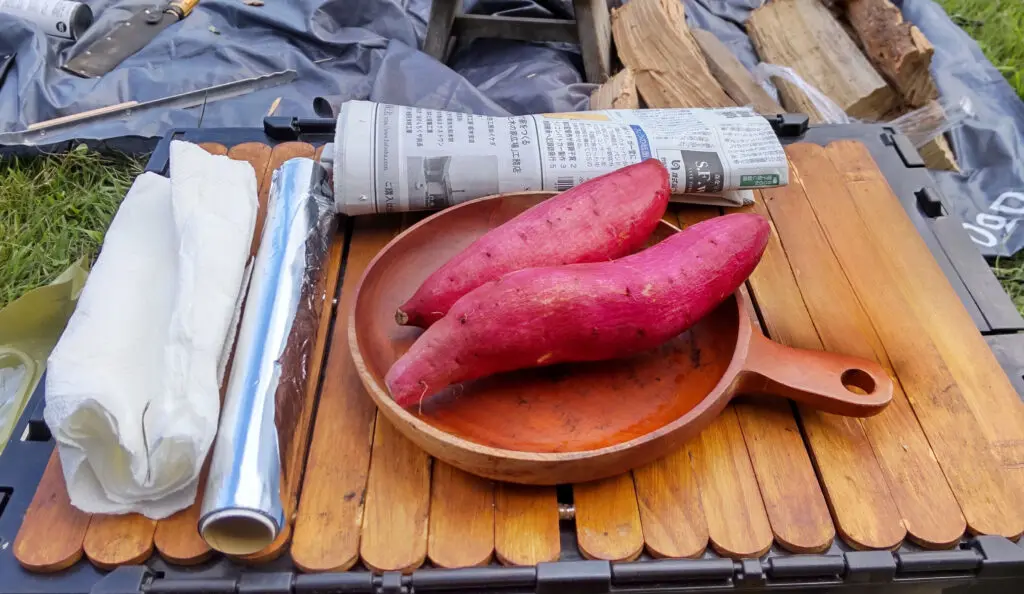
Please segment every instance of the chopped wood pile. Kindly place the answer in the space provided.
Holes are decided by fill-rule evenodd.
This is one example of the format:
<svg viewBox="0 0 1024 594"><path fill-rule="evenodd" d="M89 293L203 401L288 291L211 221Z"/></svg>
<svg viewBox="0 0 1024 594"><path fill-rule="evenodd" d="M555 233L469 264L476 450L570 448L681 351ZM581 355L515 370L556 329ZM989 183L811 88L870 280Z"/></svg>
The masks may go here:
<svg viewBox="0 0 1024 594"><path fill-rule="evenodd" d="M827 96L852 118L868 121L889 121L939 98L930 70L934 48L918 28L904 20L899 9L889 0L770 0L752 13L745 27L761 61L790 69L807 83ZM651 107L713 107L744 104L763 114L785 111L806 113L815 123L826 121L811 98L797 85L774 77L773 82L780 93L778 101L761 86L727 46L709 32L687 27L683 5L679 0L632 0L611 13L612 36L622 69L592 94L592 109ZM929 168L957 170L955 159L943 135L919 149Z"/></svg>

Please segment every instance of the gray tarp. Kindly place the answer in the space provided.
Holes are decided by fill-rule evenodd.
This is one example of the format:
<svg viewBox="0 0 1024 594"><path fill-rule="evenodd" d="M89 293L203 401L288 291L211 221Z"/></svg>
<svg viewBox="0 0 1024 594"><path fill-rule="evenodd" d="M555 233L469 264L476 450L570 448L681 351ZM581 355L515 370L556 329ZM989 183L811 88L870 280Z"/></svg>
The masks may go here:
<svg viewBox="0 0 1024 594"><path fill-rule="evenodd" d="M150 110L124 119L85 124L46 138L47 144L70 138L156 137L171 127L257 126L275 98L282 98L277 114L313 116L312 98L361 99L499 115L586 109L591 85L582 82L580 56L573 46L481 40L458 46L447 68L418 51L423 39L430 0L315 0L269 1L260 7L248 6L241 0L203 0L191 16L160 34L151 44L100 80L79 79L56 68L70 55L71 42L49 38L23 21L0 14L0 56L16 53L15 61L0 89L0 132L22 129L30 123L130 100L143 101L285 69L298 71L296 82L187 110ZM908 19L920 27L936 47L934 73L944 97L969 96L978 116L953 134L953 147L965 173L936 173L944 192L952 199L985 254L1015 253L1024 243L1012 221L1024 213L1024 164L1017 156L1024 151L1024 106L977 46L932 0L897 0ZM758 60L742 25L762 0L685 0L689 25L714 31L749 68ZM481 0L467 5L468 12L543 17L570 17L572 4L567 0ZM98 19L82 40L91 41L139 7L153 4L144 0L97 0L88 2Z"/></svg>

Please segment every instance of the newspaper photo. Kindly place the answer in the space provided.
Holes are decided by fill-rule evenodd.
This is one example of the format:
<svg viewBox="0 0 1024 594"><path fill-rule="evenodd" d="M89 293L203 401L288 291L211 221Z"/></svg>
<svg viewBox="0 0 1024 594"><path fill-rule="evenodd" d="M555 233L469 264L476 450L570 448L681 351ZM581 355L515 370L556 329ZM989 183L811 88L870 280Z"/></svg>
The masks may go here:
<svg viewBox="0 0 1024 594"><path fill-rule="evenodd" d="M752 189L788 184L788 167L785 153L768 121L748 108L611 110L505 117L482 116L353 100L342 105L337 125L334 167L335 198L339 211L348 215L442 209L464 201L495 194L528 191L565 191L592 178L649 158L659 159L669 172L673 201L738 207L753 202Z"/></svg>

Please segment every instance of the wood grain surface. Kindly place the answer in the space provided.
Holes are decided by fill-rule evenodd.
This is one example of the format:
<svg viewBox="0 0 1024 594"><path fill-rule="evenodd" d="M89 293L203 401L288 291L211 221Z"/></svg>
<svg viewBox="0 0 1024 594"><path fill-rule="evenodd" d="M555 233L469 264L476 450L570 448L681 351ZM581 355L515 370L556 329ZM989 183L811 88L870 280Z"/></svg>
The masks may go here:
<svg viewBox="0 0 1024 594"><path fill-rule="evenodd" d="M118 566L140 564L150 557L154 549L153 538L157 522L138 514L133 513L121 515L94 514L89 524L83 544L83 549L86 556L93 564L102 569L112 569Z"/></svg>
<svg viewBox="0 0 1024 594"><path fill-rule="evenodd" d="M593 110L606 109L639 109L639 99L636 87L635 73L630 68L623 68L622 70L610 78L593 91L590 97L589 109Z"/></svg>
<svg viewBox="0 0 1024 594"><path fill-rule="evenodd" d="M791 153L794 184L782 192L774 190L764 192L765 199L778 229L806 303L826 349L878 361L893 376L892 366L874 328L885 323L865 312L846 278L849 272L835 257L808 201L811 196L822 193L832 184L840 183L834 175L827 177L830 167L824 169L819 181L803 170L828 164L804 161L800 146ZM962 534L964 525L955 501L911 409L901 385L897 383L892 404L880 414L862 422L905 528L914 541L928 547L945 547ZM833 196L837 190L826 190Z"/></svg>
<svg viewBox="0 0 1024 594"><path fill-rule="evenodd" d="M208 462L203 468L195 502L187 508L157 522L154 534L154 545L164 559L174 564L187 566L201 563L210 557L213 551L199 533L198 526L203 497L205 491L208 469Z"/></svg>
<svg viewBox="0 0 1024 594"><path fill-rule="evenodd" d="M772 543L773 535L735 411L733 406L729 406L700 435L694 442L694 463L708 526L709 537L712 547L721 555L732 558L757 557L766 552Z"/></svg>
<svg viewBox="0 0 1024 594"><path fill-rule="evenodd" d="M889 481L909 531L928 546L944 546L961 523L952 512L941 514L937 511L953 507L943 499L939 477L929 464L936 459L971 529L987 533L1015 535L1024 529L1020 512L1008 512L1009 523L1001 522L998 501L1010 505L1004 477L959 389L931 339L899 287L905 282L913 282L913 277L899 279L889 266L890 252L873 243L844 186L836 180L843 180L821 147L803 144L788 151L806 195L804 210L814 209L809 216L818 219L827 243L878 335L870 338L881 363L896 373L906 398L897 393L892 409L865 423L884 468L890 473ZM902 484L908 498L928 502L930 509L903 504L895 484ZM927 439L919 438L913 429L918 421ZM905 458L919 450L912 464ZM897 434L899 442L886 444ZM822 198L825 192L830 195L826 205ZM912 412L903 402L911 404Z"/></svg>
<svg viewBox="0 0 1024 594"><path fill-rule="evenodd" d="M33 572L48 573L60 571L73 565L83 557L83 544L91 516L71 506L64 479L60 460L56 447L52 453L19 529L14 544L14 556L22 566Z"/></svg>
<svg viewBox="0 0 1024 594"><path fill-rule="evenodd" d="M798 552L819 552L829 548L834 536L834 530L823 495L791 409L785 402L763 401L739 402L731 406L735 411L752 469L758 485L762 504L775 538L782 547ZM719 214L718 207L683 207L679 211L680 225L684 227ZM735 502L749 502L751 507L744 512L756 518L762 517L752 499L739 498ZM760 537L755 528L749 535L753 538ZM747 548L760 545L752 541L747 543ZM741 465L736 467L738 472L743 472Z"/></svg>
<svg viewBox="0 0 1024 594"><path fill-rule="evenodd" d="M855 117L878 120L900 102L897 93L887 85L839 22L819 0L777 0L763 5L752 13L746 23L746 30L759 55L765 62L792 68L802 78L834 101L841 109ZM808 114L812 122L822 122L822 117L812 100L794 84L776 78L772 80L777 86L784 106L791 110Z"/></svg>
<svg viewBox="0 0 1024 594"><path fill-rule="evenodd" d="M317 414L295 526L291 555L296 565L305 571L341 571L350 568L358 559L361 527L376 414L376 409L364 388L352 364L348 343L348 316L355 294L356 284L372 258L400 229L398 217L365 217L357 220L345 260L345 271L326 364Z"/></svg>
<svg viewBox="0 0 1024 594"><path fill-rule="evenodd" d="M427 545L431 458L422 450L398 432L389 421L378 413L367 485L365 508L363 517L360 556L366 566L376 571L398 571L409 572L421 565L426 557Z"/></svg>
<svg viewBox="0 0 1024 594"><path fill-rule="evenodd" d="M905 283L902 288L915 311L922 318L931 337L963 391L979 425L1005 466L1016 467L1024 463L1024 405L992 352L976 329L970 317L897 199L866 148L861 143L837 142L827 146L826 154L844 175L853 202L862 219L872 221L868 228L875 241L892 249L889 261L898 276L912 270L914 283Z"/></svg>
<svg viewBox="0 0 1024 594"><path fill-rule="evenodd" d="M990 448L985 436L963 393L931 338L927 327L911 304L916 296L912 271L895 267L893 249L876 242L854 204L855 199L839 181L843 179L822 148L815 145L800 145L787 149L828 241L866 312L870 315L885 350L909 400L972 532L1017 538L1024 529L1024 505L1020 505L1020 496Z"/></svg>
<svg viewBox="0 0 1024 594"><path fill-rule="evenodd" d="M555 488L498 483L495 492L495 553L498 560L505 565L527 566L559 559L561 549L558 505Z"/></svg>
<svg viewBox="0 0 1024 594"><path fill-rule="evenodd" d="M624 66L634 71L638 91L648 106L655 108L680 107L708 107L729 106L734 104L709 71L702 52L693 38L686 23L683 4L672 0L634 0L615 9L612 14L612 32L619 58Z"/></svg>
<svg viewBox="0 0 1024 594"><path fill-rule="evenodd" d="M494 550L494 485L492 481L469 474L435 459L432 472L427 553L433 565L446 568L456 568L485 565L492 559Z"/></svg>
<svg viewBox="0 0 1024 594"><path fill-rule="evenodd" d="M610 478L573 485L573 494L577 540L580 551L586 558L616 561L628 561L637 558L644 549L644 539L632 474L624 473Z"/></svg>
<svg viewBox="0 0 1024 594"><path fill-rule="evenodd" d="M759 492L754 471L733 405L729 405L716 420L691 442L691 451L711 545L719 554L731 557L758 556L769 548L773 538L764 503ZM708 206L685 206L678 209L679 226L684 229L696 223L720 215L720 208Z"/></svg>
<svg viewBox="0 0 1024 594"><path fill-rule="evenodd" d="M715 33L702 29L691 29L690 33L700 48L711 73L731 99L741 106L750 105L757 112L764 115L772 115L785 112L782 106L757 83L750 72L718 37Z"/></svg>
<svg viewBox="0 0 1024 594"><path fill-rule="evenodd" d="M633 470L635 489L639 506L639 512L646 548L652 556L673 558L698 557L704 553L708 543L708 530L693 462L692 447L688 445L650 464Z"/></svg>
<svg viewBox="0 0 1024 594"><path fill-rule="evenodd" d="M782 548L799 553L818 553L827 550L833 542L835 531L826 502L791 408L788 402L765 399L757 402L737 402L734 407L775 539Z"/></svg>
<svg viewBox="0 0 1024 594"><path fill-rule="evenodd" d="M902 541L906 533L897 508L859 420L827 414L802 406L799 410L806 441L817 471L817 477L827 499L837 529L845 541L857 548L889 548ZM760 263L749 279L750 288L756 299L769 336L774 340L786 345L804 349L823 350L822 344L807 309L779 237L775 224ZM772 222L765 205L766 197L758 193L754 204L744 210L759 214Z"/></svg>

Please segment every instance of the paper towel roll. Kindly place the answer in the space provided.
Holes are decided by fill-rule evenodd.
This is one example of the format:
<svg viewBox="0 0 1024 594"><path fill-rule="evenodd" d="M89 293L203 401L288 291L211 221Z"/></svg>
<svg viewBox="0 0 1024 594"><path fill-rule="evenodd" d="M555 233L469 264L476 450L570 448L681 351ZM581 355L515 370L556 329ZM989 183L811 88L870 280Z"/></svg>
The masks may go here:
<svg viewBox="0 0 1024 594"><path fill-rule="evenodd" d="M218 366L239 297L258 207L255 173L250 164L212 155L197 146L176 140L170 147L170 180L150 172L139 176L117 212L76 308L48 363L45 419L56 439L71 503L89 513L139 513L158 520L190 505L195 501L198 478L216 431L220 399Z"/></svg>

